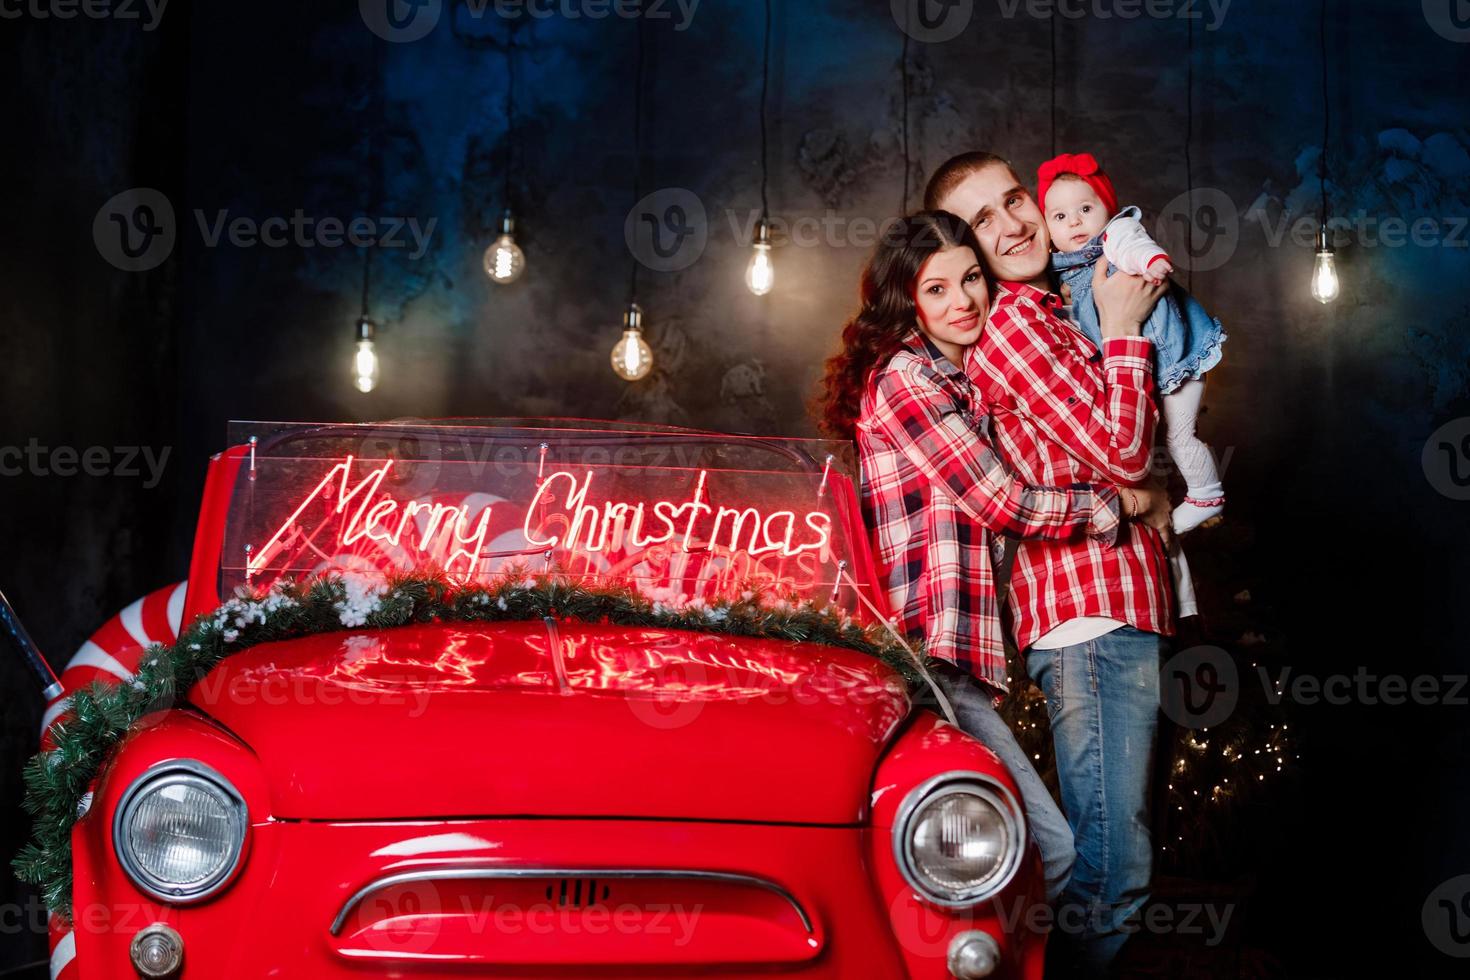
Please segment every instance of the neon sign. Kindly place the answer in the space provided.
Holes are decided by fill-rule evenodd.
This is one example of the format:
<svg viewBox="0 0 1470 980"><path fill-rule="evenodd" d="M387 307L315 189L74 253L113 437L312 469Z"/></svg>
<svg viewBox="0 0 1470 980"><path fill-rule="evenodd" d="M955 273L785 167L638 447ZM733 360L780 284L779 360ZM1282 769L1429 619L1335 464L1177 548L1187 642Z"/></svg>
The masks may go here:
<svg viewBox="0 0 1470 980"><path fill-rule="evenodd" d="M538 478L522 513L517 502L495 498L489 503L454 502L395 499L383 486L395 462L387 460L356 476L351 455L335 463L299 502L261 548L249 552L244 573L248 581L288 555L285 564L306 550L322 555L367 542L394 554L383 563L435 564L463 581L489 571L493 558L559 551L569 555L616 557L625 568L630 558L674 551L717 555L757 562L764 557L822 562L831 558L832 519L825 511L765 510L745 505L725 506L710 497L710 471L700 470L686 499L629 499L612 495L600 500L593 494L598 472L590 468L580 475L563 469ZM525 542L513 551L486 551L508 529Z"/></svg>
<svg viewBox="0 0 1470 980"><path fill-rule="evenodd" d="M389 460L367 474L353 489L348 489L354 458L349 455L328 472L268 541L247 563L246 578L258 573L283 548L304 533L298 522L311 503L322 496L332 497L332 485L336 480L334 515L344 515L360 494L361 498L341 529L340 544L348 546L364 538L397 547L408 547L440 561L446 572L453 572L457 563L463 563L466 574L473 574L484 549L490 518L490 505L482 508L476 521L471 521L468 506L414 501L400 502L378 491L393 462ZM420 512L427 512L427 518L421 526L415 519ZM411 527L415 530L405 546L404 534Z"/></svg>
<svg viewBox="0 0 1470 980"><path fill-rule="evenodd" d="M707 540L710 547L755 556L771 553L790 558L806 552L825 552L831 541L831 519L821 511L804 514L805 531L815 538L797 545L797 514L786 509L763 516L756 508L713 507L703 500L708 471L701 471L691 499L680 504L665 500L652 502L605 501L601 508L586 502L594 474L589 470L579 484L574 474L562 470L541 481L527 510L522 530L530 546L595 552L629 546L638 551L674 540L682 522L682 551L689 552L702 519L714 515ZM571 513L565 535L542 539L535 537L531 521L539 516L538 507L554 484L564 479L569 486L564 508ZM663 532L650 534L645 530L649 509Z"/></svg>

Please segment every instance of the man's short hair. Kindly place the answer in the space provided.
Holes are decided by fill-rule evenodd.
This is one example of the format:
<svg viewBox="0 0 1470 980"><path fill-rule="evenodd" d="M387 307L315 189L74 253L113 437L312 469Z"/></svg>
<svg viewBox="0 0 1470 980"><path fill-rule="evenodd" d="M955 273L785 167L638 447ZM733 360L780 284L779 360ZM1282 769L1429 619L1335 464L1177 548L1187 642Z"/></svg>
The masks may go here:
<svg viewBox="0 0 1470 980"><path fill-rule="evenodd" d="M933 174L927 183L924 195L924 207L929 210L939 210L943 199L956 187L972 174L986 167L997 164L1004 166L1014 175L1015 169L1005 157L986 151L970 151L952 157L943 163Z"/></svg>

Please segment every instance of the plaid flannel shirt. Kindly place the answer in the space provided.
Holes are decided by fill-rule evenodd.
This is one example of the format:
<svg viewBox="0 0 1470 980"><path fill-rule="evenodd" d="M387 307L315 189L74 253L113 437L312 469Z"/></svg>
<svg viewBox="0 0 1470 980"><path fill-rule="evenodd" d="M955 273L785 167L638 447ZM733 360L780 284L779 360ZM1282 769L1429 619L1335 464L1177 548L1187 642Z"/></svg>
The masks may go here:
<svg viewBox="0 0 1470 980"><path fill-rule="evenodd" d="M1152 343L1141 338L1105 339L1101 356L1090 340L1059 315L1060 297L1025 284L1003 283L981 340L969 350L965 368L978 386L993 421L996 444L1008 465L1026 482L1056 485L1083 482L1141 483L1149 473L1158 408L1153 400ZM1114 547L1091 540L1025 541L1018 547L1007 594L1015 641L1023 651L1053 628L1079 616L1111 617L1147 632L1173 635L1171 580L1162 536L1155 530L1131 521L1119 533Z"/></svg>
<svg viewBox="0 0 1470 980"><path fill-rule="evenodd" d="M862 399L856 435L861 461L860 496L897 627L908 636L923 636L928 654L953 663L999 692L1006 690L1005 652L990 549L994 532L1015 536L1038 536L1064 541L1097 540L1101 546L1112 541L1120 526L1117 488L1076 483L1066 488L1026 486L1008 471L990 444L987 419L976 414L979 398L965 372L954 365L917 329L889 362L875 371Z"/></svg>

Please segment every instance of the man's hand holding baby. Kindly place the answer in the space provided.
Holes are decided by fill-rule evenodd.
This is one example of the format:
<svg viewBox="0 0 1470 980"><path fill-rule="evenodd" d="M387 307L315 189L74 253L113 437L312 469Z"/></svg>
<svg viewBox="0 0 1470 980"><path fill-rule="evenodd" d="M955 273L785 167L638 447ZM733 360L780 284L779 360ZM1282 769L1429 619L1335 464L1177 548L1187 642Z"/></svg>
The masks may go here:
<svg viewBox="0 0 1470 980"><path fill-rule="evenodd" d="M1119 271L1111 276L1107 275L1106 264L1098 261L1093 270L1093 299L1098 313L1100 330L1104 339L1140 336L1142 326L1165 291L1167 283Z"/></svg>

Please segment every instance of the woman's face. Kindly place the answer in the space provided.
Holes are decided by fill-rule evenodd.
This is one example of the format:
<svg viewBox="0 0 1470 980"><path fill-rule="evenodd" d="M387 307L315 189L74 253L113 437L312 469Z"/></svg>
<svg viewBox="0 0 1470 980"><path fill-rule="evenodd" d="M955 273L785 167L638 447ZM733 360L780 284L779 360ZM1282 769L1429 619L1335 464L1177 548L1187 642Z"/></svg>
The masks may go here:
<svg viewBox="0 0 1470 980"><path fill-rule="evenodd" d="M989 305L988 289L976 256L970 247L957 246L935 253L921 267L916 284L916 305L919 327L954 364L960 365L964 349L975 343L980 337Z"/></svg>

